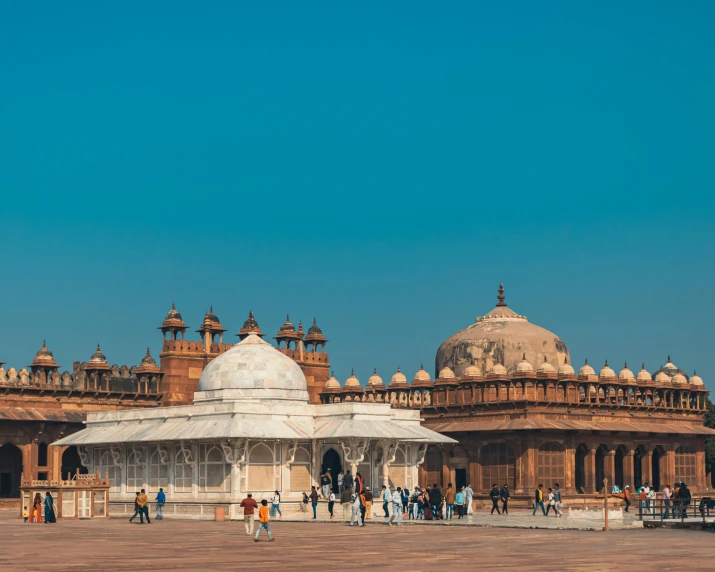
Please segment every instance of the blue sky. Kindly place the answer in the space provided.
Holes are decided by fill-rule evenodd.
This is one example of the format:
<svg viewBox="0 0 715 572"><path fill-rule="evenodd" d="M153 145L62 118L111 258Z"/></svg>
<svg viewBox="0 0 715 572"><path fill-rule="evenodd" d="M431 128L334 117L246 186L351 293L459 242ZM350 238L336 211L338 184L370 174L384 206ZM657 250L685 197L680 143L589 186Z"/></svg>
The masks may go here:
<svg viewBox="0 0 715 572"><path fill-rule="evenodd" d="M264 330L273 335L287 314L308 324L315 315L330 340L331 361L341 382L353 368L364 383L374 367L386 378L400 365L410 376L423 362L431 372L438 343L493 307L499 281L504 282L510 307L565 339L575 363L646 365L653 372L672 354L674 363L714 384L714 248L715 4L711 2L212 2L3 3L0 8L0 185L2 191L0 361L26 366L45 338L63 367L90 356L98 340L112 363L138 363L148 344L157 355L162 341L156 329L174 299L193 331L210 304L233 335L251 308Z"/></svg>

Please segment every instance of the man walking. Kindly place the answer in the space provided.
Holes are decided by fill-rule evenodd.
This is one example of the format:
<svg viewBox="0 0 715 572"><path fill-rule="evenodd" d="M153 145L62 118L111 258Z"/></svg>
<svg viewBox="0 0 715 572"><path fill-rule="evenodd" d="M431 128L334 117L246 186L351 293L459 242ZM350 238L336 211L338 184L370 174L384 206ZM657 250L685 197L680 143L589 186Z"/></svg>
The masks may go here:
<svg viewBox="0 0 715 572"><path fill-rule="evenodd" d="M371 516L371 512L373 503L373 495L370 489L370 487L366 487L364 495L366 506L366 511L365 518L370 520Z"/></svg>
<svg viewBox="0 0 715 572"><path fill-rule="evenodd" d="M346 522L350 520L351 510L352 496L352 492L349 487L345 487L341 494L341 499L340 499L343 511L343 518Z"/></svg>
<svg viewBox="0 0 715 572"><path fill-rule="evenodd" d="M339 494L342 494L344 487L344 472L341 470L338 475L337 479L338 487L339 491L338 489Z"/></svg>
<svg viewBox="0 0 715 572"><path fill-rule="evenodd" d="M392 526L392 522L397 516L397 526L401 525L402 521L402 499L401 488L397 487L392 496L393 513L388 522L388 526Z"/></svg>
<svg viewBox="0 0 715 572"><path fill-rule="evenodd" d="M322 496L327 499L330 489L330 485L331 481L330 476L330 471L328 468L328 471L320 476L320 480L322 491Z"/></svg>
<svg viewBox="0 0 715 572"><path fill-rule="evenodd" d="M496 509L498 515L501 515L500 510L498 505L500 498L500 492L496 483L492 487L492 488L489 494L493 505L491 510L490 515L493 515L493 513Z"/></svg>
<svg viewBox="0 0 715 572"><path fill-rule="evenodd" d="M163 508L166 501L166 496L161 487L155 499L156 503L156 520L163 520Z"/></svg>
<svg viewBox="0 0 715 572"><path fill-rule="evenodd" d="M382 487L382 495L383 505L384 517L387 518L389 517L388 507L391 500L391 496L390 492L384 484Z"/></svg>
<svg viewBox="0 0 715 572"><path fill-rule="evenodd" d="M624 500L626 504L624 511L628 513L631 502L630 497L631 499L630 486L626 485L623 492L624 496Z"/></svg>
<svg viewBox="0 0 715 572"><path fill-rule="evenodd" d="M259 536L262 529L266 530L269 542L274 540L272 536L269 524L269 510L267 504L267 500L263 499L261 502L261 506L259 510L259 524L254 540L255 542L259 542Z"/></svg>
<svg viewBox="0 0 715 572"><path fill-rule="evenodd" d="M135 517L140 515L142 511L141 512L141 508L138 503L138 498L140 494L141 493L137 491L135 494L134 510L134 514L129 518L129 522L132 523Z"/></svg>
<svg viewBox="0 0 715 572"><path fill-rule="evenodd" d="M454 506L456 496L456 492L453 487L452 483L448 483L447 489L445 492L446 518L451 520L453 516Z"/></svg>
<svg viewBox="0 0 715 572"><path fill-rule="evenodd" d="M358 526L363 526L361 519L361 500L359 494L353 494L351 500L351 505L352 509L350 521L350 526L354 526L356 521Z"/></svg>
<svg viewBox="0 0 715 572"><path fill-rule="evenodd" d="M541 506L540 507L544 516L547 516L543 500L544 499L543 492L543 485L540 483L535 491L535 496L534 509L532 515L533 516L535 515L537 507Z"/></svg>
<svg viewBox="0 0 715 572"><path fill-rule="evenodd" d="M468 515L473 513L473 509L472 504L474 492L470 485L467 486L464 492L465 493L466 513Z"/></svg>
<svg viewBox="0 0 715 572"><path fill-rule="evenodd" d="M433 519L437 520L441 518L441 513L442 495L441 491L436 483L434 483L429 495L432 515Z"/></svg>
<svg viewBox="0 0 715 572"><path fill-rule="evenodd" d="M315 486L314 485L311 487L311 491L310 498L311 502L313 511L313 519L317 519L317 509L319 496Z"/></svg>
<svg viewBox="0 0 715 572"><path fill-rule="evenodd" d="M662 491L662 497L664 501L664 514L663 519L668 519L669 517L671 501L672 492L671 491L670 484L666 484Z"/></svg>
<svg viewBox="0 0 715 572"><path fill-rule="evenodd" d="M145 489L141 489L140 493L136 500L141 510L140 515L140 524L143 524L143 517L146 517L147 523L151 524L150 523L148 502L148 498L145 493Z"/></svg>
<svg viewBox="0 0 715 572"><path fill-rule="evenodd" d="M510 492L507 484L504 484L500 492L500 496L502 504L502 514L508 514L508 503L510 499Z"/></svg>
<svg viewBox="0 0 715 572"><path fill-rule="evenodd" d="M561 509L563 505L562 506L560 487L558 483L554 483L554 489L553 493L554 497L554 510L557 517L561 517L562 513Z"/></svg>
<svg viewBox="0 0 715 572"><path fill-rule="evenodd" d="M257 502L252 498L252 494L248 493L246 498L242 500L239 506L244 509L244 523L245 527L246 535L253 535L254 519L254 512L258 507Z"/></svg>

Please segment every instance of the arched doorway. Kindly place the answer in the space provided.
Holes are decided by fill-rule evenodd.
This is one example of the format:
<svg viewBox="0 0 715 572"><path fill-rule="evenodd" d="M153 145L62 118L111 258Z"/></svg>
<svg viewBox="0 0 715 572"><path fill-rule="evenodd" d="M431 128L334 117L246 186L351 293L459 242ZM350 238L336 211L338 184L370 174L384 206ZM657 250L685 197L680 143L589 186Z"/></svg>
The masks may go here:
<svg viewBox="0 0 715 572"><path fill-rule="evenodd" d="M332 488L334 493L338 494L339 490L337 482L339 473L342 469L342 466L340 456L335 450L331 448L324 454L322 462L321 473L326 472L329 468L332 480Z"/></svg>
<svg viewBox="0 0 715 572"><path fill-rule="evenodd" d="M622 447L618 447L615 456L614 460L615 478L615 484L622 490L625 484L624 481L624 456Z"/></svg>
<svg viewBox="0 0 715 572"><path fill-rule="evenodd" d="M22 452L19 448L10 443L5 443L0 449L0 498L18 498L20 495L20 482L21 478L23 461Z"/></svg>
<svg viewBox="0 0 715 572"><path fill-rule="evenodd" d="M76 446L69 446L64 452L62 456L61 471L61 478L67 478L72 479L76 474L78 468L80 474L88 474L88 468L83 466L78 452Z"/></svg>
<svg viewBox="0 0 715 572"><path fill-rule="evenodd" d="M652 460L652 488L656 490L660 490L661 483L660 482L660 460L664 453L661 448L657 446L653 451Z"/></svg>
<svg viewBox="0 0 715 572"><path fill-rule="evenodd" d="M584 444L580 444L576 450L575 459L575 485L577 492L585 492L586 481L585 476L585 461L588 451L588 447Z"/></svg>
<svg viewBox="0 0 715 572"><path fill-rule="evenodd" d="M604 445L602 445L596 450L595 461L596 478L595 489L597 491L602 491L604 487L603 482L605 475L605 469L604 465L606 449Z"/></svg>

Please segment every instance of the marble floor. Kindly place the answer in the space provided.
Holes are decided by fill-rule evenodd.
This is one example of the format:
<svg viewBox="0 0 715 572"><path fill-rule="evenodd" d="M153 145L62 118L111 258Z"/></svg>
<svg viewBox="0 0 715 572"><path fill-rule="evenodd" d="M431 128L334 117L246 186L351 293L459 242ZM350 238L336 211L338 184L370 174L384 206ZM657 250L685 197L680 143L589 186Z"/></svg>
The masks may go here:
<svg viewBox="0 0 715 572"><path fill-rule="evenodd" d="M16 512L2 511L0 515L0 570L47 571L146 570L154 571L233 570L351 570L378 566L384 570L412 571L443 570L456 566L466 570L527 569L537 571L606 570L615 567L632 570L656 569L663 571L687 569L691 571L712 570L713 535L707 532L683 530L637 529L603 532L537 529L511 529L487 527L418 525L390 527L373 523L363 528L350 527L340 523L275 521L271 525L276 542L255 542L245 535L243 522L155 521L150 525L129 524L123 519L88 521L63 521L54 525L29 525L16 518Z"/></svg>

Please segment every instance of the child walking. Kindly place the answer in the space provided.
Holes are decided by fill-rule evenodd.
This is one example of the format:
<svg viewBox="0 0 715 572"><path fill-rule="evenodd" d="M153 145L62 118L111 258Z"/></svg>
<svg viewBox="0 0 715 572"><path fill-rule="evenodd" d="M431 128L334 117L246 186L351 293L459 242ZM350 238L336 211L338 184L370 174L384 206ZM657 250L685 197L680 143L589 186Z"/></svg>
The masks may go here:
<svg viewBox="0 0 715 572"><path fill-rule="evenodd" d="M255 543L259 541L259 536L262 529L265 529L267 533L269 542L274 540L272 536L269 524L269 510L267 504L267 500L263 499L261 502L261 506L259 509L259 525L254 539Z"/></svg>

